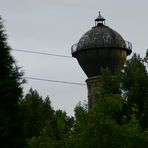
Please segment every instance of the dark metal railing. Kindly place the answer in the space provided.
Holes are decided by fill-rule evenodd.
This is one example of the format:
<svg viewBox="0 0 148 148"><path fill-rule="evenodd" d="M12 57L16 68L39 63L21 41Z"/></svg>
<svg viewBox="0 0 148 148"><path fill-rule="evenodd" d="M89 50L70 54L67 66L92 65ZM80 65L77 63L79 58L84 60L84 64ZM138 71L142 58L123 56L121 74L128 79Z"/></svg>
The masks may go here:
<svg viewBox="0 0 148 148"><path fill-rule="evenodd" d="M85 49L92 48L92 44L90 44L90 45L84 42L80 43L81 42L77 43L76 43L71 46L71 50L72 54L76 51L82 48ZM128 50L130 52L132 52L132 43L128 41L124 41L122 45L120 41L120 45L115 47L118 48L119 47L120 48L124 48ZM104 44L102 46L103 47L109 47ZM97 49L97 45L96 43L96 47ZM101 47L100 45L99 47Z"/></svg>
<svg viewBox="0 0 148 148"><path fill-rule="evenodd" d="M131 52L132 50L132 43L128 41L125 41L126 47L126 49L130 50Z"/></svg>
<svg viewBox="0 0 148 148"><path fill-rule="evenodd" d="M78 43L76 43L72 45L71 48L71 53L75 53L73 52L77 51Z"/></svg>

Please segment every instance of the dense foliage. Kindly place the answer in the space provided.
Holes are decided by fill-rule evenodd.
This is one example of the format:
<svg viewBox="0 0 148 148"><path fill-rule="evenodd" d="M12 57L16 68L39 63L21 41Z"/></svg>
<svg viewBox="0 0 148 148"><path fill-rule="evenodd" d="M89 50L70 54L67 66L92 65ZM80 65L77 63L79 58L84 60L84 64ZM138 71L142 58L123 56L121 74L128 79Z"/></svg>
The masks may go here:
<svg viewBox="0 0 148 148"><path fill-rule="evenodd" d="M99 148L136 148L134 147L142 148L146 148L148 144L148 74L147 70L148 62L148 51L143 59L138 55L134 54L131 59L127 60L120 74L116 74L116 76L112 76L109 69L102 69L101 82L101 87L94 93L96 102L89 111L87 105L79 103L75 108L75 117L68 117L65 111L57 110L53 110L49 97L43 98L40 96L36 90L30 89L28 93L23 98L21 85L24 79L21 78L22 74L17 67L13 58L10 53L11 50L6 41L6 36L1 17L0 19L0 91L0 147L5 148L55 148L92 148L90 147Z"/></svg>
<svg viewBox="0 0 148 148"><path fill-rule="evenodd" d="M71 131L73 125L74 119L73 117L68 117L65 112L64 112L60 110L55 111L51 106L51 104L48 96L44 99L42 99L41 95L40 97L36 90L34 90L30 89L29 93L21 100L20 105L21 113L20 111L22 135L24 139L24 144L25 144L27 148L28 146L32 148L33 147L53 147L53 148L57 147L61 147L61 145L65 145L68 140L70 131Z"/></svg>

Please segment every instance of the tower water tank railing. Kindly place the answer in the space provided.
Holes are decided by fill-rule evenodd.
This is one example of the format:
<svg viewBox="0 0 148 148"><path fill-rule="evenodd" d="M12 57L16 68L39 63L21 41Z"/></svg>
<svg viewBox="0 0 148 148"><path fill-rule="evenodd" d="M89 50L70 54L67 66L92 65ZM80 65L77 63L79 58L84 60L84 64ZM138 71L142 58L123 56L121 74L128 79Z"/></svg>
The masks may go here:
<svg viewBox="0 0 148 148"><path fill-rule="evenodd" d="M128 41L125 41L126 47L128 50L132 51L132 43Z"/></svg>
<svg viewBox="0 0 148 148"><path fill-rule="evenodd" d="M77 51L78 43L76 43L72 45L71 48L71 53L75 53L73 52Z"/></svg>
<svg viewBox="0 0 148 148"><path fill-rule="evenodd" d="M85 46L85 49L91 48L91 44L89 48L89 45L86 43L76 43L72 45L71 50L72 54L78 50L82 47L84 48ZM125 47L122 47L123 48L127 49L130 54L132 51L132 43L128 41L124 41L122 45ZM104 43L102 46L103 47L107 47ZM120 47L118 47L116 46L116 48L120 48L122 48ZM97 45L96 48L98 48ZM120 44L121 46L121 43Z"/></svg>

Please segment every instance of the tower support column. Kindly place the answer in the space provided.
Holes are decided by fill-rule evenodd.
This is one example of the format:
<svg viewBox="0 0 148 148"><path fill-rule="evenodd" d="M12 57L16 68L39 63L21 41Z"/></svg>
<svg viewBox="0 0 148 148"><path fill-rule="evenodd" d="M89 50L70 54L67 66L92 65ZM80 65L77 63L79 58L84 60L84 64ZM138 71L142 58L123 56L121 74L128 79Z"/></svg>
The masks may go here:
<svg viewBox="0 0 148 148"><path fill-rule="evenodd" d="M88 108L91 108L94 103L95 105L96 99L96 92L99 91L100 87L101 89L101 76L93 76L95 77L90 77L86 80L88 92Z"/></svg>

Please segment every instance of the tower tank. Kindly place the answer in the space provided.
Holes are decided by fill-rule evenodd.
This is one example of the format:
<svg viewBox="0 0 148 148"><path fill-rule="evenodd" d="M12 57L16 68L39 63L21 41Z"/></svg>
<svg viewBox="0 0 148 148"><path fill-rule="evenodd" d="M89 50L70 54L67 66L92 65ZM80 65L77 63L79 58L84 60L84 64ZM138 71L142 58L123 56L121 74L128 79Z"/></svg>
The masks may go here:
<svg viewBox="0 0 148 148"><path fill-rule="evenodd" d="M73 58L74 57L77 59L79 64L87 76L89 78L86 80L88 89L88 103L90 107L95 101L93 97L93 90L98 86L100 82L99 77L101 68L109 68L113 74L117 69L120 70L125 61L127 56L131 54L132 50L132 44L129 42L124 40L122 36L118 33L109 27L105 25L105 20L101 15L99 11L99 15L95 20L95 26L84 34L76 44L72 45L71 50Z"/></svg>

